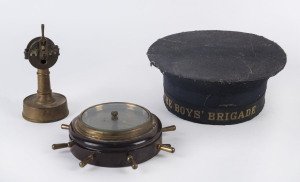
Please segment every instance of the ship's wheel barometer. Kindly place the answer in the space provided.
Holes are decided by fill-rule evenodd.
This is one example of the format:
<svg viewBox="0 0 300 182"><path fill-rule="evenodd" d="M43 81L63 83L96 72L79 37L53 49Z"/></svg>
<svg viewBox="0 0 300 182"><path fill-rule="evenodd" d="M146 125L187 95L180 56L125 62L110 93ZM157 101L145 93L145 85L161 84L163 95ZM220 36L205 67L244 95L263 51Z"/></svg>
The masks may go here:
<svg viewBox="0 0 300 182"><path fill-rule="evenodd" d="M69 131L70 142L59 144L53 144L51 148L56 149L70 147L73 155L80 160L79 166L83 167L87 164L106 167L117 167L132 166L133 170L137 168L139 163L141 163L155 156L161 150L174 153L175 149L169 144L162 144L162 132L169 131L173 131L176 129L175 125L163 128L159 118L145 108L135 104L118 102L114 102L112 103L106 103L93 106L85 110L68 125L63 124L61 129L68 129Z"/></svg>

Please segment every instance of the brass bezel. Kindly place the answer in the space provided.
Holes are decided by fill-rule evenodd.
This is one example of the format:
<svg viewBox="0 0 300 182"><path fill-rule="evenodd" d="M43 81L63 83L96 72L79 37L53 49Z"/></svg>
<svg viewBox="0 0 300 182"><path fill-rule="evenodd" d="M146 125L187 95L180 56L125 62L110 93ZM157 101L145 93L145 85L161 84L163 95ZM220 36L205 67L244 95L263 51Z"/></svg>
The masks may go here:
<svg viewBox="0 0 300 182"><path fill-rule="evenodd" d="M83 136L90 139L104 142L107 141L119 141L132 140L140 137L143 136L153 130L157 125L156 119L155 118L151 112L147 109L139 105L131 103L123 102L107 102L109 103L98 104L90 107L81 112L79 116L78 115L72 123L72 124L77 132ZM91 108L102 105L106 105L104 104L123 104L130 105L135 107L139 107L143 109L148 113L149 117L147 121L141 125L138 126L134 128L128 130L114 131L109 131L96 129L89 126L82 121L82 116L84 112Z"/></svg>

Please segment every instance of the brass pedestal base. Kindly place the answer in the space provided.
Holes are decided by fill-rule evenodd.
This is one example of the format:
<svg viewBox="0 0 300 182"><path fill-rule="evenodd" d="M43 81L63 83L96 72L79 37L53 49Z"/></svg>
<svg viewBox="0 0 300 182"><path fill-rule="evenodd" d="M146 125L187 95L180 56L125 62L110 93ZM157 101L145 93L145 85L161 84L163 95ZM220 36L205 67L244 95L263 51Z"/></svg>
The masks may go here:
<svg viewBox="0 0 300 182"><path fill-rule="evenodd" d="M69 113L67 105L67 101L66 97L60 94L56 93L52 93L53 102L47 103L39 104L38 99L38 94L34 94L29 96L24 99L23 104L23 118L29 121L37 123L47 123L57 121L62 119L66 117Z"/></svg>

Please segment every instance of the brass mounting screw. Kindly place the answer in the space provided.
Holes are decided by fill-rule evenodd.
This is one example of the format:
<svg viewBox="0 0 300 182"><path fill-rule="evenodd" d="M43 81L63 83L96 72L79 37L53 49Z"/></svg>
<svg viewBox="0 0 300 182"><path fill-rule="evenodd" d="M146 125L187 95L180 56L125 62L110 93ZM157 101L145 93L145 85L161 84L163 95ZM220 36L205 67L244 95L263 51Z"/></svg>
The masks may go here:
<svg viewBox="0 0 300 182"><path fill-rule="evenodd" d="M94 159L95 153L94 151L93 153L92 153L85 159L79 163L79 165L82 169L84 167Z"/></svg>
<svg viewBox="0 0 300 182"><path fill-rule="evenodd" d="M129 155L128 157L127 155L127 162L129 162L132 168L133 169L137 169L138 168L138 164L134 161L133 156Z"/></svg>
<svg viewBox="0 0 300 182"><path fill-rule="evenodd" d="M176 130L176 126L174 125L173 125L166 127L162 128L162 132L175 131Z"/></svg>
<svg viewBox="0 0 300 182"><path fill-rule="evenodd" d="M157 147L160 151L161 150L171 153L174 153L175 152L175 148L171 147L171 145L169 144L158 144Z"/></svg>
<svg viewBox="0 0 300 182"><path fill-rule="evenodd" d="M61 129L69 129L69 125L63 124L61 125Z"/></svg>
<svg viewBox="0 0 300 182"><path fill-rule="evenodd" d="M53 150L64 148L71 147L74 145L74 142L72 141L67 143L53 144L52 147Z"/></svg>

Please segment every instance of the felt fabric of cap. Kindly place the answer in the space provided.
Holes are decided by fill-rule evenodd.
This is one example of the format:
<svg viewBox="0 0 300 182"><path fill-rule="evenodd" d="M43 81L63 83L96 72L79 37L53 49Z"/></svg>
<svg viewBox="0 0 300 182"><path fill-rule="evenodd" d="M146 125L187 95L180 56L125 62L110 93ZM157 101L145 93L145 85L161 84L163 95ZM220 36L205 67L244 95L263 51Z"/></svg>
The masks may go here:
<svg viewBox="0 0 300 182"><path fill-rule="evenodd" d="M198 123L223 125L240 123L252 119L263 109L264 103L264 97L268 78L275 75L284 68L286 61L286 55L282 48L275 43L261 36L247 33L228 31L196 31L179 33L165 37L156 41L149 49L147 54L151 64L160 69L163 74L164 80L164 101L168 110L181 118Z"/></svg>

